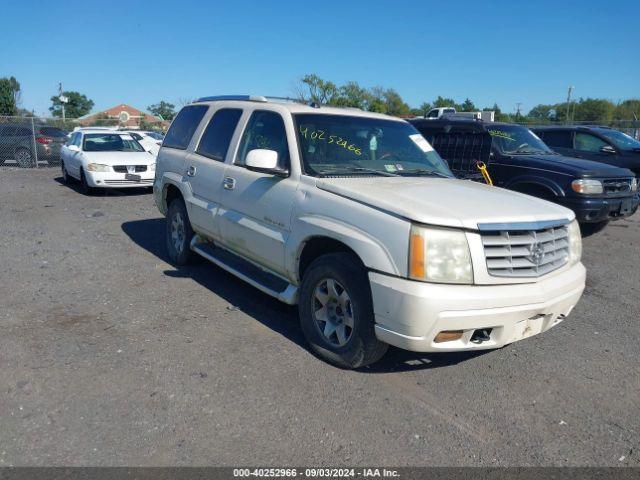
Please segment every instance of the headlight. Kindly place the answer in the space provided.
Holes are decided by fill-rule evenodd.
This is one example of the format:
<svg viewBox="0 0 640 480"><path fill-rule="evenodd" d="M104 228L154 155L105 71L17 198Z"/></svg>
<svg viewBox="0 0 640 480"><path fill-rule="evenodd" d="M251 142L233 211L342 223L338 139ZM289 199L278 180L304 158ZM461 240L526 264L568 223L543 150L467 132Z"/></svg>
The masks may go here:
<svg viewBox="0 0 640 480"><path fill-rule="evenodd" d="M149 170L151 171L155 171L156 169L156 164L154 163L149 165Z"/></svg>
<svg viewBox="0 0 640 480"><path fill-rule="evenodd" d="M571 265L578 263L580 261L582 252L581 232L577 221L575 220L570 223L568 227L569 239L569 260Z"/></svg>
<svg viewBox="0 0 640 480"><path fill-rule="evenodd" d="M414 225L411 227L409 260L409 275L411 279L442 283L473 284L473 274L470 251L465 233L459 230L422 227Z"/></svg>
<svg viewBox="0 0 640 480"><path fill-rule="evenodd" d="M99 172L106 172L110 171L111 167L108 165L92 163L90 163L86 166L88 171Z"/></svg>
<svg viewBox="0 0 640 480"><path fill-rule="evenodd" d="M636 177L634 177L631 182L631 191L633 192L637 191L638 187L638 181Z"/></svg>
<svg viewBox="0 0 640 480"><path fill-rule="evenodd" d="M599 194L603 193L603 186L602 182L598 180L586 179L577 179L579 180L574 180L571 184L573 190L578 193L583 194Z"/></svg>

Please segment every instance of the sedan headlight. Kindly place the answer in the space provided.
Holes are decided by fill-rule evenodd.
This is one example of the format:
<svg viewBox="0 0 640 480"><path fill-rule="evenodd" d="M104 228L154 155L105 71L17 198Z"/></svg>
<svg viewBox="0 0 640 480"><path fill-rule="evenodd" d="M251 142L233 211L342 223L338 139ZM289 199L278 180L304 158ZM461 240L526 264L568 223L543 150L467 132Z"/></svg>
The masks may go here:
<svg viewBox="0 0 640 480"><path fill-rule="evenodd" d="M414 225L411 227L409 261L409 274L410 278L417 280L441 283L473 284L473 274L470 251L465 233L459 230L424 227Z"/></svg>
<svg viewBox="0 0 640 480"><path fill-rule="evenodd" d="M571 185L573 190L578 193L583 194L602 194L604 190L602 182L598 180L588 179L580 179L572 181Z"/></svg>
<svg viewBox="0 0 640 480"><path fill-rule="evenodd" d="M87 166L87 170L89 171L98 172L109 172L111 169L110 165L91 163L90 162Z"/></svg>
<svg viewBox="0 0 640 480"><path fill-rule="evenodd" d="M577 263L581 260L582 250L581 232L577 221L575 220L570 223L568 227L569 239L569 259L571 266Z"/></svg>

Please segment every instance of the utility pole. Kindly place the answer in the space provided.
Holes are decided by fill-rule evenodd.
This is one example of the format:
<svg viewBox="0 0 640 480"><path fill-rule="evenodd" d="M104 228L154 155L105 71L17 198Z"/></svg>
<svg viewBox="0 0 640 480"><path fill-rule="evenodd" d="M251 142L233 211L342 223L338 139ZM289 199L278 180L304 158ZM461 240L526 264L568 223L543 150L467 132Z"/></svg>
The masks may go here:
<svg viewBox="0 0 640 480"><path fill-rule="evenodd" d="M66 120L65 115L65 105L68 101L68 97L64 96L63 93L62 84L60 81L59 86L59 95L58 97L61 103L62 107L62 113L63 125L65 121Z"/></svg>
<svg viewBox="0 0 640 480"><path fill-rule="evenodd" d="M566 125L570 123L570 116L571 98L572 90L575 88L571 85L568 90L566 115L565 121Z"/></svg>
<svg viewBox="0 0 640 480"><path fill-rule="evenodd" d="M522 102L516 102L517 111L516 112L516 118L519 118L521 115L521 108Z"/></svg>

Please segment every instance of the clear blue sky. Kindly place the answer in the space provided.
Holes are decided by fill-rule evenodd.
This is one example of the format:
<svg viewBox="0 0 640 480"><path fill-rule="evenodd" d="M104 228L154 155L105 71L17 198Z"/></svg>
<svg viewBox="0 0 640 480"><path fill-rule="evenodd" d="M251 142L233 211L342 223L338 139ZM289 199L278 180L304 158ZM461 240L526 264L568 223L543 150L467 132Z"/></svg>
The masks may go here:
<svg viewBox="0 0 640 480"><path fill-rule="evenodd" d="M45 113L60 80L66 90L77 90L95 101L95 111L123 102L142 108L163 99L174 103L203 95L237 93L291 95L296 80L310 72L339 83L354 80L367 87L378 85L395 88L412 107L443 94L460 101L469 96L480 108L498 102L504 111L514 111L517 101L525 111L538 104L564 101L568 85L574 85L576 97L604 97L615 101L640 95L640 1L565 1L375 1L328 0L318 1L148 1L2 1L3 18L0 36L0 77L14 75L23 88L23 107Z"/></svg>

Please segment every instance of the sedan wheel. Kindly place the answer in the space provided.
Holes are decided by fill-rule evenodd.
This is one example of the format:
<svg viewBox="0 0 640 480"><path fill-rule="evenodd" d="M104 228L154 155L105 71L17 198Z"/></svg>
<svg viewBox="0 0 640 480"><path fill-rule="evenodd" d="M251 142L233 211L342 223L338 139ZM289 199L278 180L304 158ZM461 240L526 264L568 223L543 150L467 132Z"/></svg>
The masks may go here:
<svg viewBox="0 0 640 480"><path fill-rule="evenodd" d="M17 163L18 167L23 168L29 168L33 166L31 152L26 149L22 148L17 150L14 156L14 158Z"/></svg>

